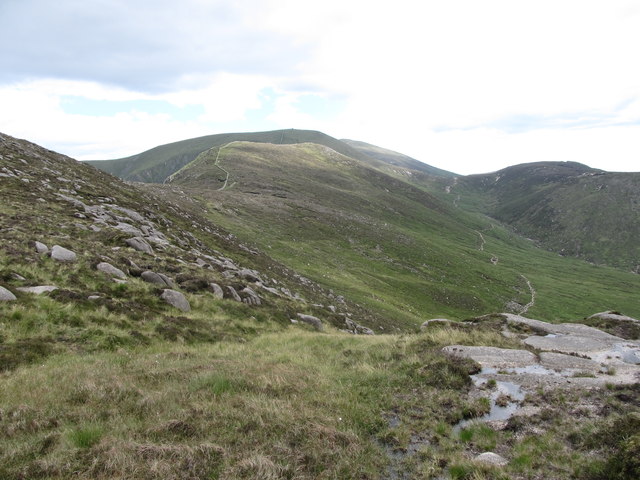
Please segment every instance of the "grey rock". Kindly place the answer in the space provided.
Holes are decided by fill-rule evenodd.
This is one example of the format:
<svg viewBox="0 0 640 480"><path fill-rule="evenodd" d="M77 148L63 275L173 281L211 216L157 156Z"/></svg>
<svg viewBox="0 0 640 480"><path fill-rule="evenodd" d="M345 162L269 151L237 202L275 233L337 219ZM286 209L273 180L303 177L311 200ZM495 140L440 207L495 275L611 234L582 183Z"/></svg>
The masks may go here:
<svg viewBox="0 0 640 480"><path fill-rule="evenodd" d="M249 287L246 287L240 291L239 294L243 302L249 305L258 306L262 303L261 299L254 290Z"/></svg>
<svg viewBox="0 0 640 480"><path fill-rule="evenodd" d="M37 252L37 253L44 254L48 253L49 251L49 249L47 245L38 241L35 241L35 248Z"/></svg>
<svg viewBox="0 0 640 480"><path fill-rule="evenodd" d="M427 320L423 322L420 328L422 330L434 325L447 325L455 322L448 319L440 318L435 318L433 319Z"/></svg>
<svg viewBox="0 0 640 480"><path fill-rule="evenodd" d="M142 272L141 277L144 281L158 285L164 287L168 287L172 289L175 288L175 284L172 279L163 274L158 273L149 270Z"/></svg>
<svg viewBox="0 0 640 480"><path fill-rule="evenodd" d="M260 273L255 270L247 269L242 269L237 272L238 276L250 282L262 282L262 280L259 275L259 274Z"/></svg>
<svg viewBox="0 0 640 480"><path fill-rule="evenodd" d="M142 237L143 235L142 231L134 226L127 223L121 222L114 227L116 229L135 236L136 237Z"/></svg>
<svg viewBox="0 0 640 480"><path fill-rule="evenodd" d="M473 461L480 463L497 466L504 466L508 464L508 461L503 457L499 455L492 452L485 452L475 457Z"/></svg>
<svg viewBox="0 0 640 480"><path fill-rule="evenodd" d="M124 279L126 278L126 274L121 270L106 262L101 262L96 266L97 270L101 271L109 276Z"/></svg>
<svg viewBox="0 0 640 480"><path fill-rule="evenodd" d="M61 262L72 262L76 261L77 256L74 252L58 245L54 245L51 250L51 258Z"/></svg>
<svg viewBox="0 0 640 480"><path fill-rule="evenodd" d="M599 312L586 318L591 319L598 319L619 321L623 321L640 322L640 320L630 317L626 316L614 311L607 311L603 312Z"/></svg>
<svg viewBox="0 0 640 480"><path fill-rule="evenodd" d="M13 293L7 289L1 286L0 287L0 301L14 301L17 299Z"/></svg>
<svg viewBox="0 0 640 480"><path fill-rule="evenodd" d="M140 251L144 253L153 254L154 252L152 248L143 238L139 237L133 237L124 241L127 245L135 250Z"/></svg>
<svg viewBox="0 0 640 480"><path fill-rule="evenodd" d="M453 345L442 348L443 352L454 356L470 358L481 364L482 368L513 368L524 367L537 364L537 359L534 354L526 350L506 349L494 347Z"/></svg>
<svg viewBox="0 0 640 480"><path fill-rule="evenodd" d="M241 302L242 302L242 300L235 289L231 286L227 286L228 297L229 297L236 301Z"/></svg>
<svg viewBox="0 0 640 480"><path fill-rule="evenodd" d="M363 326L348 318L345 318L345 323L346 329L343 331L357 335L359 334L366 335L373 335L375 334L373 330L367 327Z"/></svg>
<svg viewBox="0 0 640 480"><path fill-rule="evenodd" d="M22 292L29 293L30 293L38 295L45 293L54 291L58 289L58 287L50 285L45 286L22 287L19 287L16 289Z"/></svg>
<svg viewBox="0 0 640 480"><path fill-rule="evenodd" d="M101 298L101 296L97 295L91 295L87 297L87 299L93 301L97 300Z"/></svg>
<svg viewBox="0 0 640 480"><path fill-rule="evenodd" d="M295 314L297 315L298 319L314 327L316 330L321 331L323 330L323 326L321 320L318 318L314 316L300 313Z"/></svg>
<svg viewBox="0 0 640 480"><path fill-rule="evenodd" d="M218 284L214 283L210 283L210 288L215 298L222 299L224 298L224 294L223 290Z"/></svg>
<svg viewBox="0 0 640 480"><path fill-rule="evenodd" d="M167 303L180 310L184 312L190 311L190 305L188 301L185 296L181 293L177 291L170 289L165 289L161 295L161 298Z"/></svg>

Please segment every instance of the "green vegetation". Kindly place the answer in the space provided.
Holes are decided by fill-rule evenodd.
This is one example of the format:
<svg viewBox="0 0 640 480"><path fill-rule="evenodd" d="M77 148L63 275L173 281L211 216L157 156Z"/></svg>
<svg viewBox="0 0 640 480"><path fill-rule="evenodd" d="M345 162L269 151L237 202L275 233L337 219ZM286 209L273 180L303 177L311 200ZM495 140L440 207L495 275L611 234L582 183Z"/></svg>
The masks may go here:
<svg viewBox="0 0 640 480"><path fill-rule="evenodd" d="M509 302L530 303L529 280L537 292L530 314L551 320L572 319L610 308L637 316L637 276L545 253L494 222L450 207L412 179L412 184L322 146L305 143L287 146L237 142L208 151L162 186L134 186L32 144L1 136L0 158L12 176L1 176L0 229L0 284L16 294L16 301L0 302L0 478L5 479L355 479L414 478L507 479L633 478L637 476L639 387L608 385L607 390L538 391L524 399L534 414L510 419L504 429L473 421L457 434L456 423L485 415L490 407L491 387L471 392L478 364L443 354L442 347L453 344L521 348L518 340L504 337L501 324L490 317L467 323L435 325L418 334L415 327L429 316L467 317L502 309ZM127 248L124 240L138 215L169 243L154 243L154 255ZM144 269L167 274L190 303L190 312L179 311L159 299L164 288L141 279ZM210 287L211 282L240 289L250 285L262 297L260 306L217 297ZM77 261L63 264L35 251L34 240L73 249ZM256 270L271 291L215 263L223 260ZM489 449L508 459L504 467L482 465L472 459ZM381 335L351 335L343 332L348 318L373 328ZM299 313L317 315L325 324L321 333L304 323L292 323ZM95 269L103 261L125 271L124 284ZM102 207L115 215L96 222L85 205ZM55 284L56 291L35 295L17 288ZM633 336L635 329L625 325L624 333Z"/></svg>
<svg viewBox="0 0 640 480"><path fill-rule="evenodd" d="M423 190L318 145L270 145L235 141L216 153L217 162L230 173L229 183L232 187L219 192L223 180L213 163L203 157L173 176L172 185L200 200L209 218L298 272L326 287L342 293L378 315L367 322L378 328L414 328L427 318L439 317L468 318L492 311L504 311L512 304L521 307L531 301L531 293L522 275L532 283L537 295L529 314L552 320L573 320L607 308L616 308L630 315L640 314L633 294L640 286L640 277L611 268L599 267L544 251L495 222L452 208ZM172 186L154 187L170 197Z"/></svg>
<svg viewBox="0 0 640 480"><path fill-rule="evenodd" d="M459 205L468 210L482 212L511 226L522 235L533 238L545 247L566 256L572 256L637 272L640 267L640 247L637 241L640 230L638 211L640 204L640 173L611 173L593 169L575 162L544 162L513 166L491 174L462 177L451 190L451 196L459 197Z"/></svg>

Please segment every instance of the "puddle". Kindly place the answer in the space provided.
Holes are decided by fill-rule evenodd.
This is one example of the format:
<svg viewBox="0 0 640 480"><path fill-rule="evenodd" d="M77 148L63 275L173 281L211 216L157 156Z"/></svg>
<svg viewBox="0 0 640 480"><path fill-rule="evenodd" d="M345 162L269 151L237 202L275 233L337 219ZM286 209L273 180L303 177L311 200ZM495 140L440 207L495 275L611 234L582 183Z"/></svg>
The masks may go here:
<svg viewBox="0 0 640 480"><path fill-rule="evenodd" d="M524 393L519 385L511 382L496 381L496 386L491 395L490 400L491 404L490 411L483 416L462 420L455 425L452 430L454 434L458 435L460 431L471 423L480 422L486 422L504 420L508 420L517 410L520 406L520 402L526 397ZM497 373L496 369L485 368L479 374L471 376L475 385L479 387L487 383L487 379L480 376L483 375ZM511 400L501 406L497 402L498 398L506 395ZM529 369L532 367L524 367L510 370L522 370ZM526 373L524 372L514 372L512 373ZM529 371L528 373L534 373ZM546 374L541 372L540 374Z"/></svg>

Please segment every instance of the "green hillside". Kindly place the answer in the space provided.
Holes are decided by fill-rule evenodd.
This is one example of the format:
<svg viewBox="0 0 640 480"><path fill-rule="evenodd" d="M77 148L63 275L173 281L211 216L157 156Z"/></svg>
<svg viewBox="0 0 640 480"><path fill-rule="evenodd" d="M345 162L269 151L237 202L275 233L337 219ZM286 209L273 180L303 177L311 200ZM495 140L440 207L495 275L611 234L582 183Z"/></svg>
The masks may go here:
<svg viewBox="0 0 640 480"><path fill-rule="evenodd" d="M597 263L608 264L640 273L640 173L611 173L593 169L575 162L541 162L510 167L490 174L461 177L455 186L451 188L451 198L459 198L458 204L463 208L482 212L511 226L522 235L535 239L544 247L566 256L573 256Z"/></svg>
<svg viewBox="0 0 640 480"><path fill-rule="evenodd" d="M406 169L412 171L410 174L404 174L408 177L415 172L442 177L453 177L457 176L455 173L449 172L426 164L420 161L403 154L364 142L352 140L344 139L342 141L373 159L372 164L379 168L385 168L388 173L399 173Z"/></svg>
<svg viewBox="0 0 640 480"><path fill-rule="evenodd" d="M528 331L491 314L466 322L436 323L419 332L414 326L433 313L463 317L502 308L506 300L532 303L529 312L552 321L616 307L638 317L633 301L639 276L550 255L484 217L465 213L419 188L318 144L279 145L235 142L205 151L164 185L134 185L26 141L0 135L0 479L162 480L469 479L595 479L637 477L639 388L628 381L617 384L614 370L566 378L571 388L555 390L550 384L529 390L517 408L526 413L495 426L480 419L500 402L516 405L494 382L476 386L470 375L479 372L479 363L443 352L445 346L460 345L515 349L535 359L540 352L521 343ZM631 321L603 325L631 342L638 332ZM476 460L480 452L499 452L506 464L489 466ZM506 374L509 383L519 376Z"/></svg>
<svg viewBox="0 0 640 480"><path fill-rule="evenodd" d="M640 286L639 276L609 268L601 268L545 251L486 217L465 212L398 178L385 174L363 162L315 144L281 145L234 142L202 154L199 158L172 177L170 186L180 187L180 195L200 199L211 220L234 232L242 240L257 246L277 259L327 288L343 291L361 305L380 314L389 325L404 329L416 326L430 317L466 318L493 311L518 310L531 301L529 281L536 294L535 304L529 310L532 314L559 320L585 316L594 311L610 308L633 313L639 312L634 293ZM159 187L169 196L171 187ZM378 319L376 327L386 328Z"/></svg>
<svg viewBox="0 0 640 480"><path fill-rule="evenodd" d="M218 147L234 141L243 141L276 144L294 144L310 142L326 146L345 155L355 158L367 159L366 153L343 142L320 132L307 130L288 129L274 131L247 133L232 133L212 135L166 144L127 158L112 160L87 161L87 163L126 180L156 183L162 183L167 177L192 161L202 152L211 148Z"/></svg>

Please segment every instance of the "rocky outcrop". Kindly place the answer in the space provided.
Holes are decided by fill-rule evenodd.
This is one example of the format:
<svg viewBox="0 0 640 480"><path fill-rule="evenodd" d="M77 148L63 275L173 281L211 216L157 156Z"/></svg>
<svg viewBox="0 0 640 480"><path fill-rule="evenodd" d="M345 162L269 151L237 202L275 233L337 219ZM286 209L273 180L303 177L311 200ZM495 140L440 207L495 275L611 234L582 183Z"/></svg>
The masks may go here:
<svg viewBox="0 0 640 480"><path fill-rule="evenodd" d="M261 299L254 290L249 287L246 287L240 291L239 295L244 303L254 306L258 306L262 303Z"/></svg>
<svg viewBox="0 0 640 480"><path fill-rule="evenodd" d="M484 453L477 455L474 459L475 462L487 465L498 466L504 466L508 464L508 460L501 456L492 452L484 452Z"/></svg>

